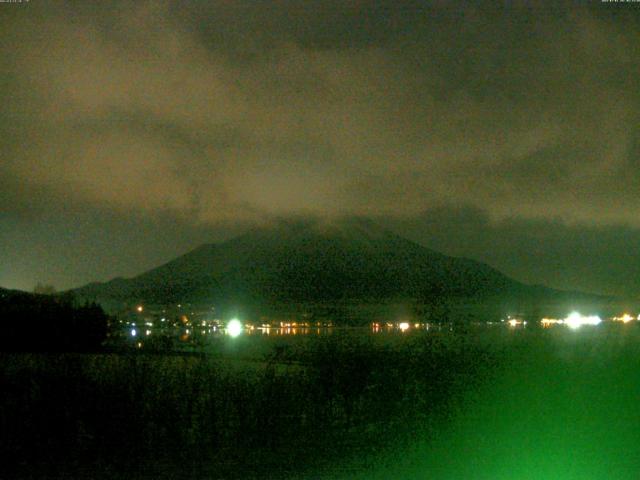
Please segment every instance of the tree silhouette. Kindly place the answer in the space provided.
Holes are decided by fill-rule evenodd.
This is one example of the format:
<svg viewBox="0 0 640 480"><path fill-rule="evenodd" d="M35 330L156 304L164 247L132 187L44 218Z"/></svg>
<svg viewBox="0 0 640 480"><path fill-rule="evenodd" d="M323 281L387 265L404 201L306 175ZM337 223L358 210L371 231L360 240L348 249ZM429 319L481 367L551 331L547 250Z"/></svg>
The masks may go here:
<svg viewBox="0 0 640 480"><path fill-rule="evenodd" d="M3 334L0 338L0 349L6 351L93 351L99 349L107 334L108 317L99 305L92 303L77 305L74 299L68 295L56 296L31 294L24 292L10 292L0 297L0 319L3 329Z"/></svg>

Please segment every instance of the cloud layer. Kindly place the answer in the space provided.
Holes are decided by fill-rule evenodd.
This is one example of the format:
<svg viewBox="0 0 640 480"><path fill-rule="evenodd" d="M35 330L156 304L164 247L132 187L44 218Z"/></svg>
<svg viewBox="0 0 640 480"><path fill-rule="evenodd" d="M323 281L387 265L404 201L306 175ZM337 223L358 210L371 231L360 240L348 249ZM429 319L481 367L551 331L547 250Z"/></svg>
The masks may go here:
<svg viewBox="0 0 640 480"><path fill-rule="evenodd" d="M531 221L598 229L607 226L640 228L638 211L640 139L634 126L640 123L640 46L636 40L640 17L627 7L604 4L587 9L563 4L542 9L517 4L507 9L404 1L313 2L236 0L231 2L114 2L100 6L33 2L0 7L0 178L5 238L15 239L14 225L33 225L45 218L59 225L101 211L113 212L114 218L139 218L160 224L168 217L187 231L213 231L219 225L244 224L288 214L363 215L389 218L415 226L431 209L479 208L490 222Z"/></svg>

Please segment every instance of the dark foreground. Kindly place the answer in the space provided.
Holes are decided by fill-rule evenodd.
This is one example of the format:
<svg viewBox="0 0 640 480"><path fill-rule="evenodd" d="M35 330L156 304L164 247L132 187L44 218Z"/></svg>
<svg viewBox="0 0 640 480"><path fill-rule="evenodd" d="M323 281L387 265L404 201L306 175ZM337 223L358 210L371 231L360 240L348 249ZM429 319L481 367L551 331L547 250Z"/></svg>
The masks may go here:
<svg viewBox="0 0 640 480"><path fill-rule="evenodd" d="M0 478L302 478L565 479L636 478L640 468L640 336L633 325L623 327L531 332L499 330L458 333L446 332L361 336L347 335L282 339L250 338L224 339L204 353L191 355L115 354L5 354L0 357L0 446L3 456Z"/></svg>

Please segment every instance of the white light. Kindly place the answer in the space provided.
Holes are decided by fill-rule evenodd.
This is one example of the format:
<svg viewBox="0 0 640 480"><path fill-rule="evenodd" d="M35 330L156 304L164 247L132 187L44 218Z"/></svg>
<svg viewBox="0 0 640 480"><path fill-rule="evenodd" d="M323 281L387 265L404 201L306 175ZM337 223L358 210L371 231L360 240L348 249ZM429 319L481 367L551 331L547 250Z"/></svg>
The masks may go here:
<svg viewBox="0 0 640 480"><path fill-rule="evenodd" d="M137 334L137 332L135 328L133 329L131 329L131 336L135 337Z"/></svg>
<svg viewBox="0 0 640 480"><path fill-rule="evenodd" d="M405 331L409 329L409 323L407 322L401 322L399 325L400 330L404 332Z"/></svg>
<svg viewBox="0 0 640 480"><path fill-rule="evenodd" d="M577 312L573 312L564 319L564 324L573 329L576 329L584 325L597 325L601 323L600 317L595 315L593 316L584 316Z"/></svg>
<svg viewBox="0 0 640 480"><path fill-rule="evenodd" d="M581 325L581 318L580 314L576 312L572 312L570 315L565 318L564 323L568 326L573 329L578 329Z"/></svg>
<svg viewBox="0 0 640 480"><path fill-rule="evenodd" d="M585 317L585 324L592 325L599 325L602 321L600 317L598 316L587 316L589 317Z"/></svg>
<svg viewBox="0 0 640 480"><path fill-rule="evenodd" d="M510 319L508 322L511 327L516 327L518 323L519 322L515 319Z"/></svg>
<svg viewBox="0 0 640 480"><path fill-rule="evenodd" d="M233 318L227 325L227 332L231 337L235 337L239 336L242 332L243 327L241 322L237 319Z"/></svg>

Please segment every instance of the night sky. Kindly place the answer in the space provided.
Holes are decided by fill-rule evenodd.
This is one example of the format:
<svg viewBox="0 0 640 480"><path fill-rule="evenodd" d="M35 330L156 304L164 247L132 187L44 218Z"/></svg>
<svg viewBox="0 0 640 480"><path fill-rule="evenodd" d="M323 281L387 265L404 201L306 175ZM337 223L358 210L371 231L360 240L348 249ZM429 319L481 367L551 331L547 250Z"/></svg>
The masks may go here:
<svg viewBox="0 0 640 480"><path fill-rule="evenodd" d="M501 9L454 2L334 1L92 2L88 4L36 1L0 4L0 287L30 290L39 281L64 289L118 276L131 276L169 260L202 243L228 239L254 224L289 215L368 216L399 234L443 252L482 260L519 280L556 287L639 297L640 285L640 3L552 2L532 9L519 2Z"/></svg>

